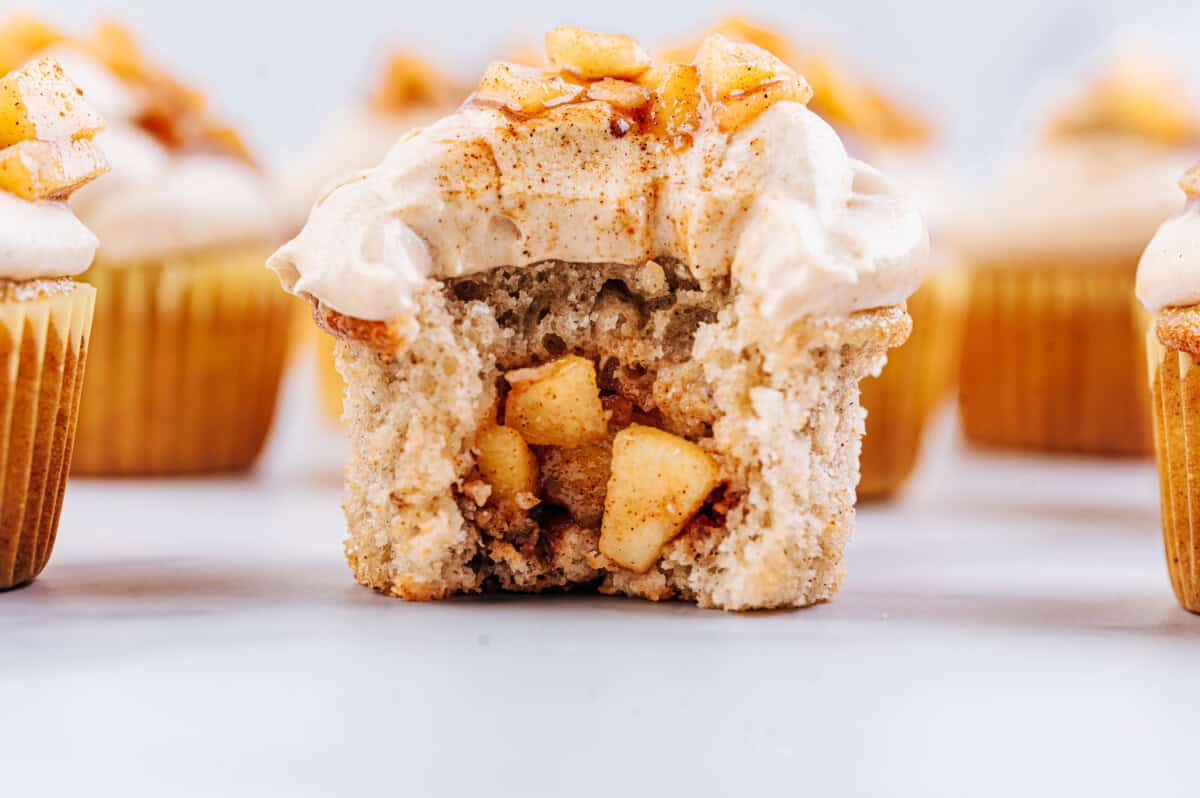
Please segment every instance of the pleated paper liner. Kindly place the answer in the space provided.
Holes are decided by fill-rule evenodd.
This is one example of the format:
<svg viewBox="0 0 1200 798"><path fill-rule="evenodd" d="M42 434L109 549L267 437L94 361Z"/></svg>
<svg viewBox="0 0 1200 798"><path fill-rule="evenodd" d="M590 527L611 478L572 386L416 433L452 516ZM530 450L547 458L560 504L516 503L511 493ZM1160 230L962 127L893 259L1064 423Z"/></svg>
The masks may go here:
<svg viewBox="0 0 1200 798"><path fill-rule="evenodd" d="M1152 328L1146 336L1161 503L1164 546L1171 583L1178 601L1187 610L1200 614L1200 368L1191 354L1163 346Z"/></svg>
<svg viewBox="0 0 1200 798"><path fill-rule="evenodd" d="M99 288L89 384L81 405L75 473L95 475L146 475L233 471L249 467L261 451L270 428L286 354L292 303L264 264L270 249L265 246L181 256L155 262L111 265L99 262L82 277Z"/></svg>
<svg viewBox="0 0 1200 798"><path fill-rule="evenodd" d="M4 479L0 514L0 591L32 581L45 568L54 544L70 466L96 291L89 285L64 281L24 299L11 296L0 301L0 478Z"/></svg>
<svg viewBox="0 0 1200 798"><path fill-rule="evenodd" d="M898 491L911 474L918 458L922 438L928 421L955 383L961 342L966 298L966 274L959 268L949 268L936 273L909 299L908 309L913 321L913 332L905 344L889 353L887 364L879 377L866 379L861 383L862 403L867 412L866 433L863 443L858 497L865 500L885 498Z"/></svg>
<svg viewBox="0 0 1200 798"><path fill-rule="evenodd" d="M1138 325L1132 305L1135 271L1133 264L1099 264L1091 266L989 266L973 271L960 377L960 410L965 436L973 443L1048 452L1134 456L1149 456L1153 445Z"/></svg>

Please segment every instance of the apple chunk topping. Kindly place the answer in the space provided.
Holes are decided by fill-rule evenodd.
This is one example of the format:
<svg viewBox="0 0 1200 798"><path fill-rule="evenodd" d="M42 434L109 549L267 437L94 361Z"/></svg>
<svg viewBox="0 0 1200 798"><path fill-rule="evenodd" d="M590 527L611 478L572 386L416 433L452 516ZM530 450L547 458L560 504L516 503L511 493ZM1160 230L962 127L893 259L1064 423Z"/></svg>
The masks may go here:
<svg viewBox="0 0 1200 798"><path fill-rule="evenodd" d="M0 79L0 147L6 147L27 140L51 141L89 139L104 126L102 118L84 99L82 91L69 79L57 62L44 58L32 62Z"/></svg>
<svg viewBox="0 0 1200 798"><path fill-rule="evenodd" d="M574 101L584 93L584 87L566 81L558 77L545 75L538 69L496 61L488 67L475 93L475 100L497 104L517 114L533 115L555 106Z"/></svg>
<svg viewBox="0 0 1200 798"><path fill-rule="evenodd" d="M607 435L607 415L600 396L594 364L585 358L569 355L542 366L508 372L505 376L511 387L505 406L505 423L519 432L527 442L534 445L573 448L604 439Z"/></svg>
<svg viewBox="0 0 1200 798"><path fill-rule="evenodd" d="M553 66L585 79L597 79L606 77L631 79L637 77L648 69L652 62L651 58L635 39L625 35L597 33L570 26L561 26L546 33L545 43L547 57Z"/></svg>
<svg viewBox="0 0 1200 798"><path fill-rule="evenodd" d="M806 104L812 97L812 89L805 80L774 55L752 44L734 41L719 35L706 38L697 52L695 62L700 73L702 89L713 105L719 129L726 132L743 127L776 102L791 101Z"/></svg>
<svg viewBox="0 0 1200 798"><path fill-rule="evenodd" d="M501 507L519 507L524 510L536 504L535 494L538 478L538 461L523 438L516 430L509 427L489 424L478 433L475 443L478 453L477 464L481 477L492 487L492 497Z"/></svg>
<svg viewBox="0 0 1200 798"><path fill-rule="evenodd" d="M635 111L647 105L651 100L650 92L645 88L635 83L611 78L606 78L589 85L587 93L588 98L608 103L613 108L628 112Z"/></svg>
<svg viewBox="0 0 1200 798"><path fill-rule="evenodd" d="M698 446L682 438L655 428L633 424L615 436L599 544L600 552L620 566L639 573L647 572L659 558L663 546L677 536L719 483L719 469L711 456Z"/></svg>
<svg viewBox="0 0 1200 798"><path fill-rule="evenodd" d="M0 189L26 200L61 199L67 197L76 189L109 170L108 162L89 139L62 142L22 141L0 151Z"/></svg>

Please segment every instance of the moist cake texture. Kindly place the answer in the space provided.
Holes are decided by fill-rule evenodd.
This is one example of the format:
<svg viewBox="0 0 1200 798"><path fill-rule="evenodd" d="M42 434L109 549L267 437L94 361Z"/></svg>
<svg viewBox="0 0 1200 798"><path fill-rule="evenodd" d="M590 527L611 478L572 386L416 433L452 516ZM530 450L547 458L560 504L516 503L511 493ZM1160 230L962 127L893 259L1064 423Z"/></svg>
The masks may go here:
<svg viewBox="0 0 1200 798"><path fill-rule="evenodd" d="M502 64L490 67L474 99L456 115L404 139L377 170L348 179L317 205L304 232L271 259L286 288L311 300L317 321L335 336L353 452L346 469L347 555L357 580L378 591L414 600L493 590L537 591L579 588L732 609L801 606L830 598L841 580L843 547L852 527L863 415L857 381L883 367L887 349L903 342L911 325L902 303L920 280L912 259L926 244L920 218L876 171L850 160L829 127L803 108L808 88L796 74L764 51L713 36L691 65L654 65L631 39L560 28L548 35L551 75Z"/></svg>

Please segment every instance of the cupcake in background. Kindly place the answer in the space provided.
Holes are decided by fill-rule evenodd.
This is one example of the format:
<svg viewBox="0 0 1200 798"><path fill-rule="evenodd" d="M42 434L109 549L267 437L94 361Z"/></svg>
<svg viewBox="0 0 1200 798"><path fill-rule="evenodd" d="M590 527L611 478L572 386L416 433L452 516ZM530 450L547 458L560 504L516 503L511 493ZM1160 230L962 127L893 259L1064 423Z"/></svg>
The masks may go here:
<svg viewBox="0 0 1200 798"><path fill-rule="evenodd" d="M69 279L89 268L96 250L97 239L76 217L65 202L72 193L108 170L108 164L93 140L104 123L58 63L39 58L0 79L0 365L0 411L5 422L0 428L0 477L4 488L0 502L0 591L32 581L45 567L55 542L60 511L71 461L96 292L92 286ZM0 39L0 59L6 65L21 61L8 53Z"/></svg>
<svg viewBox="0 0 1200 798"><path fill-rule="evenodd" d="M1154 429L1162 509L1162 525L1168 569L1174 592L1184 609L1200 614L1200 475L1200 365L1196 364L1200 354L1200 164L1186 175L1181 184L1188 199L1184 209L1161 226L1142 257L1137 274L1137 296L1148 311L1155 314L1154 323L1146 337Z"/></svg>
<svg viewBox="0 0 1200 798"><path fill-rule="evenodd" d="M929 276L919 291L907 300L914 327L908 342L889 353L887 365L879 376L861 382L862 404L867 410L867 433L863 439L858 499L882 499L896 494L914 470L925 429L934 412L945 400L954 386L965 310L966 282L959 256L940 236L956 196L946 166L942 163L929 121L864 78L842 60L819 48L808 48L777 31L733 16L715 23L708 32L760 46L794 67L806 78L814 92L808 107L835 127L851 154L876 166L921 206L933 243L924 270ZM682 45L662 52L667 60L686 63L691 57L696 45Z"/></svg>
<svg viewBox="0 0 1200 798"><path fill-rule="evenodd" d="M72 208L101 241L94 265L81 278L98 288L88 382L80 411L74 472L93 475L168 474L237 470L251 465L264 445L275 407L287 339L289 303L261 266L282 235L279 210L269 184L235 131L209 113L204 97L150 62L125 28L105 22L88 38L67 36L20 17L0 29L0 42L18 37L14 31L38 30L38 36L25 35L30 55L43 53L59 59L110 123L97 139L112 163L112 175L72 196Z"/></svg>
<svg viewBox="0 0 1200 798"><path fill-rule="evenodd" d="M972 443L1047 452L1136 456L1150 454L1152 442L1139 322L1131 297L1138 260L1158 225L1178 208L1177 178L1200 154L1200 117L1182 75L1140 52L1114 59L1096 80L1071 97L1049 119L1039 140L1013 165L997 186L970 206L954 224L953 235L973 265L966 337L960 377L960 409L965 437Z"/></svg>
<svg viewBox="0 0 1200 798"><path fill-rule="evenodd" d="M401 136L409 130L427 125L453 111L466 95L466 90L427 61L409 52L397 51L389 56L378 82L366 103L340 112L319 135L310 152L286 169L280 187L290 229L295 232L302 228L312 206L322 193L348 175L377 165ZM322 407L329 419L338 420L341 414L343 382L335 367L333 357L335 338L319 331L315 333L318 390ZM303 340L315 329L307 303L294 302L293 321L295 340Z"/></svg>

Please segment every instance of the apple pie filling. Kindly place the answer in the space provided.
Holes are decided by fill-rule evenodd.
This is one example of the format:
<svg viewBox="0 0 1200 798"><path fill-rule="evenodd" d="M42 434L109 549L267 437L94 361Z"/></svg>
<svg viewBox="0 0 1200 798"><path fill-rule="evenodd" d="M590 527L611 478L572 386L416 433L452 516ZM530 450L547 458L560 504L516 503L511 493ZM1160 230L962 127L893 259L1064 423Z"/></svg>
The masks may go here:
<svg viewBox="0 0 1200 798"><path fill-rule="evenodd" d="M701 290L684 265L665 260L639 266L550 263L448 281L445 291L453 313L463 320L482 315L495 320L495 402L474 441L475 468L459 487L458 504L464 517L491 545L485 551L514 553L551 571L564 546L587 553L591 571L615 566L640 574L653 567L665 545L681 535L708 536L721 527L730 501L717 458L704 447L716 412L699 366L690 357L695 334L727 301L727 285Z"/></svg>

